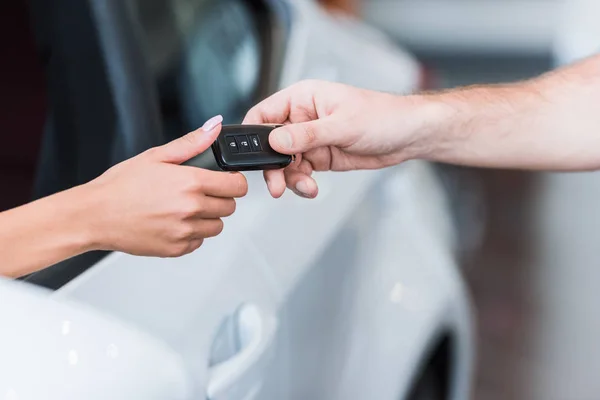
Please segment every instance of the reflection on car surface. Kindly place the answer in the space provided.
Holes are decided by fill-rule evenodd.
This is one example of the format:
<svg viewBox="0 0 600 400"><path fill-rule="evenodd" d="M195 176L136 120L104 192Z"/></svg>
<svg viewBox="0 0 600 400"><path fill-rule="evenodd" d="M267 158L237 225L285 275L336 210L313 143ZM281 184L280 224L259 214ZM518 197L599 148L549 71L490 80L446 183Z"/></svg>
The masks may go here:
<svg viewBox="0 0 600 400"><path fill-rule="evenodd" d="M280 199L270 199L260 173L247 173L250 190L226 225L223 235L206 241L199 251L178 259L141 258L119 253L96 252L77 257L25 278L27 282L50 289L51 302L28 299L53 315L83 304L89 307L80 322L97 328L79 343L81 351L105 340L106 332L121 332L124 343L144 343L153 354L173 362L178 379L133 367L121 374L92 363L88 372L68 382L86 398L130 399L122 389L155 373L147 384L158 392L172 386L180 398L277 399L467 399L472 354L471 329L467 298L454 262L454 237L442 188L428 163L412 162L389 170L317 175L321 190L319 197L312 202L287 194ZM48 107L32 199L91 180L115 163L195 129L214 114L223 114L226 123L240 122L248 108L267 95L302 79L325 78L373 89L404 93L417 89L421 68L414 58L378 32L349 17L330 14L311 1L271 0L136 0L63 0L52 2L34 0L31 9L39 49L47 77ZM7 348L0 339L0 353L19 354L20 360L61 366L49 348L16 340ZM65 398L54 383L61 368L49 368L37 377L35 389L52 398ZM0 393L20 376L0 360ZM53 340L61 332L50 329L31 332L41 342ZM197 166L216 168L211 152L194 159ZM0 306L0 316L28 323ZM89 384L101 376L114 382L100 387ZM122 360L138 365L143 361L124 352ZM26 285L14 296L28 298L30 285Z"/></svg>

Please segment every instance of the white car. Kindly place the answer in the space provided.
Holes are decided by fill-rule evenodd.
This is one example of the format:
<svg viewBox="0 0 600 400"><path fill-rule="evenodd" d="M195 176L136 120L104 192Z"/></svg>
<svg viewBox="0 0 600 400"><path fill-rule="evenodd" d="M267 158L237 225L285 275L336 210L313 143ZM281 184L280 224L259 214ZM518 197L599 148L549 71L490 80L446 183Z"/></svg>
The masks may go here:
<svg viewBox="0 0 600 400"><path fill-rule="evenodd" d="M382 400L469 399L473 353L472 322L468 299L454 260L454 234L442 187L427 162L410 162L388 170L317 174L321 194L313 201L288 194L273 200L266 190L261 173L246 173L250 189L219 237L208 240L197 252L178 259L142 258L119 253L96 253L78 257L18 281L0 281L0 399L23 400L190 399L373 399ZM376 31L349 17L331 15L311 1L171 0L159 1L79 0L69 2L70 13L46 13L52 2L38 6L36 16L53 16L51 37L41 44L56 48L54 63L48 67L50 78L66 83L56 96L44 143L36 194L40 196L90 178L114 162L188 131L213 114L222 113L227 122L238 122L248 108L260 98L297 81L310 78L333 80L372 89L406 93L416 90L420 77L419 63ZM211 153L197 158L197 165L212 167ZM73 168L65 168L57 154L70 154ZM79 60L76 68L67 68L75 60Z"/></svg>

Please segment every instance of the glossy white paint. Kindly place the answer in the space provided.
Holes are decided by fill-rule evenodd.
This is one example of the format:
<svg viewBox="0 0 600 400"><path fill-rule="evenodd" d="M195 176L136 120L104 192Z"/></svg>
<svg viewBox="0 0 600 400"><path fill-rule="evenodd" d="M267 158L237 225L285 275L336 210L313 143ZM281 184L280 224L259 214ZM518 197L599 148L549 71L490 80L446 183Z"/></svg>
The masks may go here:
<svg viewBox="0 0 600 400"><path fill-rule="evenodd" d="M453 236L444 195L428 163L412 162L389 170L317 174L321 190L317 200L305 200L288 193L280 199L272 199L267 193L261 173L246 173L250 188L248 195L239 201L236 214L227 219L223 234L207 241L199 251L178 259L161 259L112 254L60 290L37 300L70 304L80 303L112 319L73 313L70 320L88 324L89 348L106 342L105 331L120 329L124 349L147 347L182 370L178 376L183 399L200 399L209 395L214 399L346 399L351 398L402 399L435 334L448 329L455 338L451 400L467 399L472 355L470 315L464 290L452 260ZM351 19L328 15L310 1L289 2L293 17L291 37L285 60L281 88L304 78L326 78L369 88L403 93L413 91L419 78L418 63L375 31ZM128 398L145 398L148 383L158 394L172 388L172 382L164 383L158 361L140 357L141 369L116 376L115 387L139 384L140 392ZM50 366L63 361L63 354L56 354L43 333L36 355ZM102 376L94 369L73 379L78 386L95 388ZM12 314L3 319L27 331L32 323ZM0 377L13 363L0 358ZM76 398L65 392L51 400ZM63 316L49 317L48 324L56 324ZM157 340L135 340L142 333Z"/></svg>
<svg viewBox="0 0 600 400"><path fill-rule="evenodd" d="M0 280L0 318L2 322L0 346L0 400L79 399L102 400L108 399L125 400L137 398L162 400L167 399L190 399L189 378L180 356L157 339L107 315L83 305L54 298L48 292L23 284Z"/></svg>

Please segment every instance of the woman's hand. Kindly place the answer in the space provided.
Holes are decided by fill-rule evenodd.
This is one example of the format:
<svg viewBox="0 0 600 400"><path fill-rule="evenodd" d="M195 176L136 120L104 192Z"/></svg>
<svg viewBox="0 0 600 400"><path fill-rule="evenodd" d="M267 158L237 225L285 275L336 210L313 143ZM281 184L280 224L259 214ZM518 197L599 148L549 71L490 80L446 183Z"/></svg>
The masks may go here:
<svg viewBox="0 0 600 400"><path fill-rule="evenodd" d="M344 171L360 169L376 169L396 164L411 157L421 143L421 139L412 134L417 129L412 119L407 118L413 109L412 98L365 90L335 83L315 81L303 81L273 95L257 105L248 112L244 122L250 124L282 123L287 125L273 131L270 136L270 144L278 152L298 155L295 163L284 170L266 171L265 176L269 190L274 197L280 197L287 187L303 197L314 198L318 191L316 182L310 177L313 171Z"/></svg>
<svg viewBox="0 0 600 400"><path fill-rule="evenodd" d="M170 257L180 256L191 252L200 247L204 239L220 234L223 228L222 218L232 215L237 207L234 198L244 196L247 192L247 182L242 174L209 171L190 166L179 165L209 148L219 134L222 118L216 117L206 123L204 127L163 146L154 148L117 165L87 185L95 197L92 210L95 247L103 249L120 251L136 255Z"/></svg>
<svg viewBox="0 0 600 400"><path fill-rule="evenodd" d="M93 181L4 212L0 213L0 275L11 277L23 276L44 268L63 260L91 250L114 250L142 256L175 257L192 252L200 246L205 238L217 236L223 229L222 217L230 216L235 210L235 198L247 194L247 183L244 176L238 173L213 172L190 166L179 165L208 149L220 132L221 118L215 117L207 122L202 128L165 145L151 149L115 166Z"/></svg>

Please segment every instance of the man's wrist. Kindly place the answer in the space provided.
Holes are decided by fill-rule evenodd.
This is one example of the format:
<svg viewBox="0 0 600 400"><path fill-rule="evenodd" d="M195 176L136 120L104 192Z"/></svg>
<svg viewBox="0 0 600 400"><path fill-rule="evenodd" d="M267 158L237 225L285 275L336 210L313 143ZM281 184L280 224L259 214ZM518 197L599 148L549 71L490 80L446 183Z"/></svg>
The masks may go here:
<svg viewBox="0 0 600 400"><path fill-rule="evenodd" d="M533 80L509 84L470 86L429 94L416 95L412 100L411 118L414 119L413 126L414 157L432 161L466 165L489 166L515 166L523 162L523 151L530 151L521 144L529 140L520 133L524 129L540 131L541 110L545 100L538 87ZM503 139L502 146L498 145L500 139Z"/></svg>
<svg viewBox="0 0 600 400"><path fill-rule="evenodd" d="M402 159L425 159L432 160L440 150L451 138L447 128L449 122L457 111L444 101L444 94L417 94L413 95L397 97L394 104L395 126L401 130L394 135L402 139L398 145L398 152Z"/></svg>

